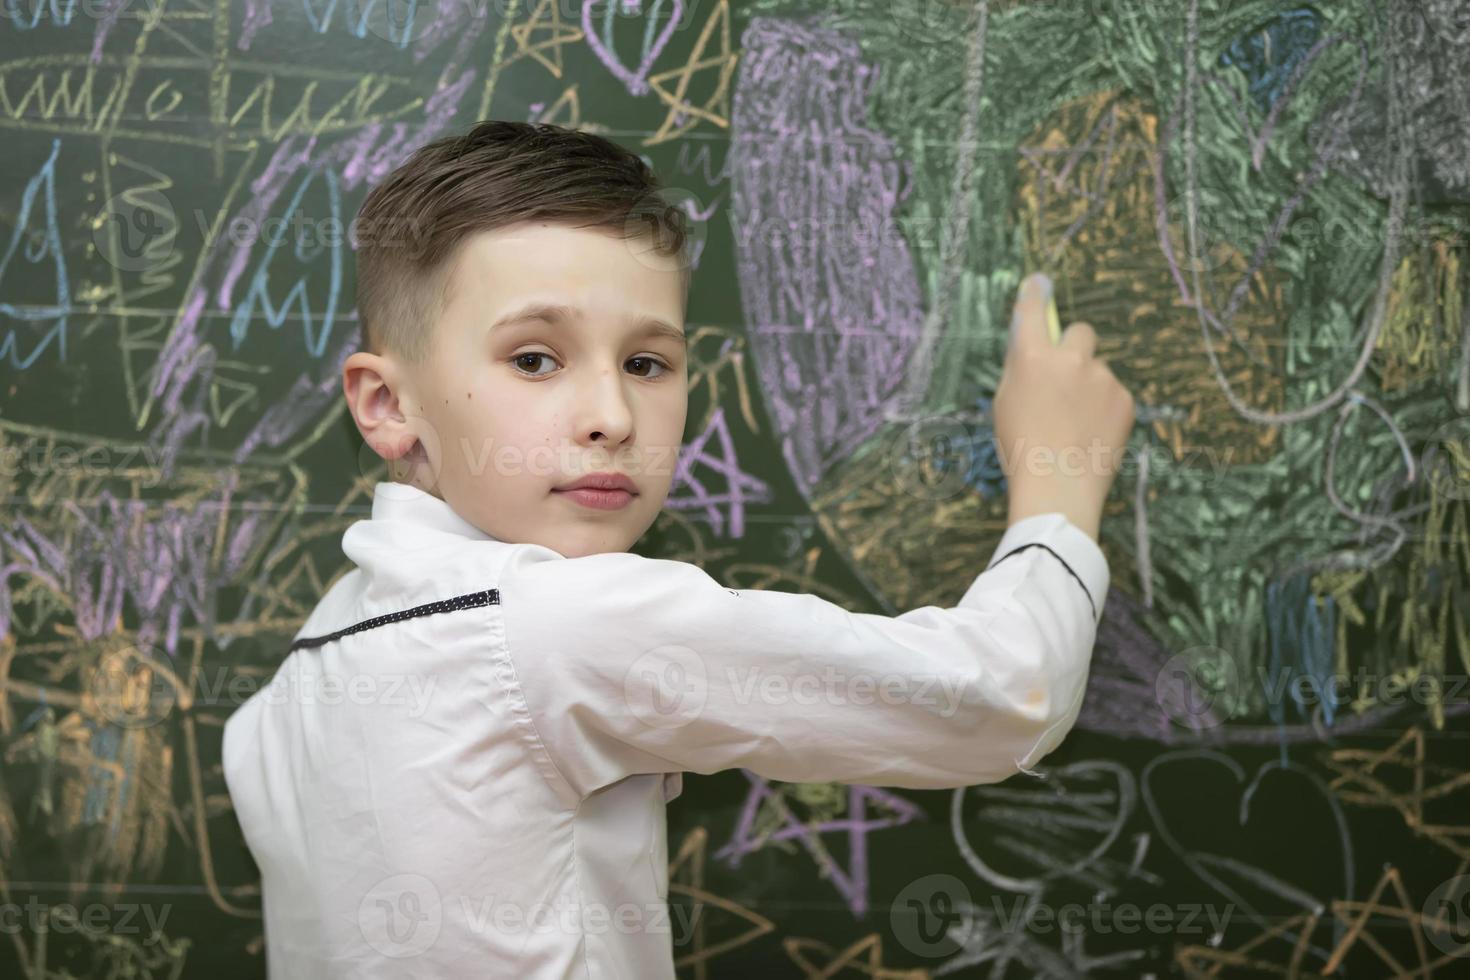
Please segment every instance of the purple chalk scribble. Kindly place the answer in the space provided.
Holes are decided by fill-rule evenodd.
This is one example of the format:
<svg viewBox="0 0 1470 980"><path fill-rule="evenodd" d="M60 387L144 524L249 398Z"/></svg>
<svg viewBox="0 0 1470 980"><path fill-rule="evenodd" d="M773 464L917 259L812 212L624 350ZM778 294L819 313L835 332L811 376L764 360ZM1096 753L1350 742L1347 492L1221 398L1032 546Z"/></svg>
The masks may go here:
<svg viewBox="0 0 1470 980"><path fill-rule="evenodd" d="M922 327L921 295L911 254L895 227L895 212L907 174L890 139L865 124L868 91L877 79L877 71L863 62L858 43L834 30L757 17L742 37L743 53L733 106L733 214L741 291L758 377L780 435L783 455L798 486L808 494L833 465L847 458L885 422L887 405L902 391L907 361L915 354Z"/></svg>
<svg viewBox="0 0 1470 980"><path fill-rule="evenodd" d="M891 828L928 819L922 808L902 797L883 789L858 785L847 786L846 816L840 819L802 822L788 812L780 829L768 835L755 835L755 822L762 805L777 795L765 779L747 770L741 770L752 785L742 806L740 818L729 842L714 855L735 868L744 855L758 850L768 842L798 840L820 865L824 874L840 892L855 916L865 915L868 905L868 833ZM842 869L821 842L823 834L847 833L848 868Z"/></svg>
<svg viewBox="0 0 1470 980"><path fill-rule="evenodd" d="M705 430L681 448L675 474L665 507L678 510L702 510L709 521L714 534L738 539L744 537L744 509L747 503L769 503L773 496L769 485L739 468L734 445L723 410L718 408ZM721 476L725 489L723 493L713 493L705 487L704 474L707 470ZM713 438L718 444L719 454L710 454L706 449ZM721 512L721 506L727 509L729 515Z"/></svg>

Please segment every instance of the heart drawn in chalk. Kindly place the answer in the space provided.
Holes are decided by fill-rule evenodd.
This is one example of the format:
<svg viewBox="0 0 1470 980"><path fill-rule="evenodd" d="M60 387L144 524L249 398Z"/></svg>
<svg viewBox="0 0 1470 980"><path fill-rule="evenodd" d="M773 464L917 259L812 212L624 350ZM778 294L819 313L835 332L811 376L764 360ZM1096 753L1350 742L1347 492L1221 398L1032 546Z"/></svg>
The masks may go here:
<svg viewBox="0 0 1470 980"><path fill-rule="evenodd" d="M582 25L587 43L612 74L621 80L632 95L641 95L649 92L648 73L683 20L684 0L666 0L672 8L667 25L648 45L636 70L630 70L616 52L611 49L611 27L606 41L594 27L594 10L602 8L601 15L609 24L614 17L611 7L617 3L625 12L655 18L665 5L665 0L653 0L652 10L645 13L642 0L586 0L582 9Z"/></svg>
<svg viewBox="0 0 1470 980"><path fill-rule="evenodd" d="M1352 839L1340 804L1317 775L1293 763L1266 762L1250 776L1235 758L1213 750L1184 749L1159 755L1146 764L1140 779L1143 801L1159 837L1197 876L1240 908L1239 918L1275 922L1287 916L1330 907L1333 899L1353 899L1354 881ZM1208 778L1218 787L1228 806L1201 797L1201 783ZM1282 868L1296 873L1293 878L1282 877Z"/></svg>
<svg viewBox="0 0 1470 980"><path fill-rule="evenodd" d="M1038 894L1050 880L1070 877L1084 868L1095 867L1103 854L1113 847L1135 810L1137 795L1135 779L1125 765L1097 758L1046 769L1046 781L1007 780L1004 789L987 784L955 790L951 807L951 825L962 858L981 879L994 887ZM1049 860L1042 864L1033 855L1045 854Z"/></svg>

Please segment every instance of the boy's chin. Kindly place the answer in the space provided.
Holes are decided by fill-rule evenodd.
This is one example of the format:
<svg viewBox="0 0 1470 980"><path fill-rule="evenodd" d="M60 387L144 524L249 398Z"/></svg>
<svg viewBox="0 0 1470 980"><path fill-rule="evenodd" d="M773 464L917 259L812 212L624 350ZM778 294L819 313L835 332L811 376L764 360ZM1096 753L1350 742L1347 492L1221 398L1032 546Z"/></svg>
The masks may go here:
<svg viewBox="0 0 1470 980"><path fill-rule="evenodd" d="M620 539L604 539L588 541L579 541L564 544L563 548L555 549L566 557L584 557L592 555L608 553L622 553L628 550L630 543Z"/></svg>

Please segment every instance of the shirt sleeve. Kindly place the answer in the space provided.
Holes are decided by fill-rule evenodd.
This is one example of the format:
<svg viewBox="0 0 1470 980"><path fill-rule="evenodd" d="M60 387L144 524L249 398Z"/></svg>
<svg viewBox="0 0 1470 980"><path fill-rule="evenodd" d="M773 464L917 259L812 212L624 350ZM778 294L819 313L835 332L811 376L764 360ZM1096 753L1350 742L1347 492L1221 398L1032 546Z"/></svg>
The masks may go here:
<svg viewBox="0 0 1470 980"><path fill-rule="evenodd" d="M508 561L501 585L506 654L535 733L558 773L579 798L632 774L690 771L707 774L738 766L779 781L852 783L922 789L998 782L1034 764L1064 740L1080 709L1110 574L1098 544L1058 512L1027 517L1009 526L990 561L954 607L924 606L894 617L852 612L812 594L724 587L696 565L617 552L569 559L546 547L522 544Z"/></svg>

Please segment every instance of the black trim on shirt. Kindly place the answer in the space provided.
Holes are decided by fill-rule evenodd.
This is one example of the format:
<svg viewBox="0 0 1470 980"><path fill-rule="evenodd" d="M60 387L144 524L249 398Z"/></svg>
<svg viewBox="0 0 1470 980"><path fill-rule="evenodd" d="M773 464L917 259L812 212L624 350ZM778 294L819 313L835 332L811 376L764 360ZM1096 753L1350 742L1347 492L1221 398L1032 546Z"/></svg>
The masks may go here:
<svg viewBox="0 0 1470 980"><path fill-rule="evenodd" d="M1084 593L1087 597L1092 608L1094 621L1098 619L1097 608L1092 596L1081 578L1061 556L1046 544L1039 542L1031 542L1020 546L1008 552L991 564L989 568L993 568L1001 561L1028 548L1039 547L1056 557L1083 589Z"/></svg>
<svg viewBox="0 0 1470 980"><path fill-rule="evenodd" d="M493 588L483 591L461 595L449 599L423 604L400 611L370 618L323 636L297 639L291 646L289 652L305 647L316 647L351 634L396 622L420 616L500 604L500 595L498 589Z"/></svg>

